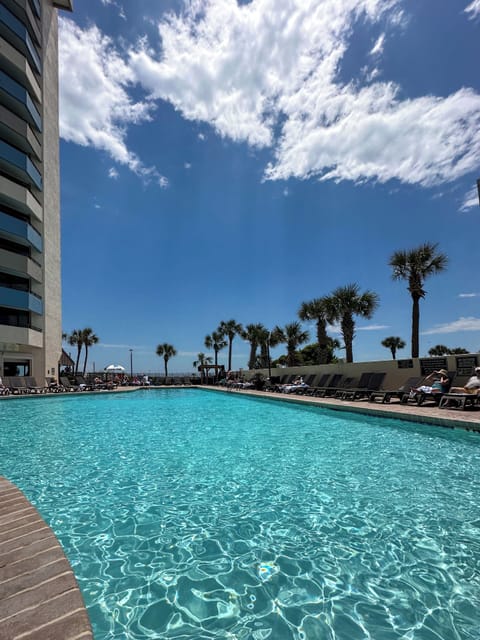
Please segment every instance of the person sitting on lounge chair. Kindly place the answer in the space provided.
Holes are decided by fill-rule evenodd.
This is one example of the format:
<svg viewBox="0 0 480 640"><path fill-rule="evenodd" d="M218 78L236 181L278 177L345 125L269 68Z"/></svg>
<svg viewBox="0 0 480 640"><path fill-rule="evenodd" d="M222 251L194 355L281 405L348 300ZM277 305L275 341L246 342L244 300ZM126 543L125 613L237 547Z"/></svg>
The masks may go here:
<svg viewBox="0 0 480 640"><path fill-rule="evenodd" d="M282 392L287 393L291 393L301 388L306 388L309 386L304 382L303 377L300 376L295 379L292 384L283 385L282 389Z"/></svg>
<svg viewBox="0 0 480 640"><path fill-rule="evenodd" d="M480 394L480 367L475 367L474 375L471 376L467 382L464 387L453 387L450 389L450 393L469 394Z"/></svg>
<svg viewBox="0 0 480 640"><path fill-rule="evenodd" d="M449 391L450 380L448 376L448 372L444 369L435 371L424 379L424 384L416 388L412 389L410 394L412 398L417 393L433 394L440 393L445 393ZM432 381L430 385L425 383L430 380Z"/></svg>
<svg viewBox="0 0 480 640"><path fill-rule="evenodd" d="M10 393L10 389L4 385L1 376L0 379L0 395L9 395Z"/></svg>

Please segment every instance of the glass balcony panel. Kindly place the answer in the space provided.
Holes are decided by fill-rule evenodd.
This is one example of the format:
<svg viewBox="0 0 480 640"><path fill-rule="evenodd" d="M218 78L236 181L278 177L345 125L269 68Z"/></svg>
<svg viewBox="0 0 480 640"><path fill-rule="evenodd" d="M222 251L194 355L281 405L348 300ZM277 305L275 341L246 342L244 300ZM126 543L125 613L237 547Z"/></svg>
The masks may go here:
<svg viewBox="0 0 480 640"><path fill-rule="evenodd" d="M42 124L41 117L30 95L26 89L3 71L0 71L0 90L3 90L10 98L14 100L17 106L19 104L23 106L26 116L30 123L34 125L40 133L42 129Z"/></svg>
<svg viewBox="0 0 480 640"><path fill-rule="evenodd" d="M0 140L0 160L9 165L12 165L24 173L31 183L32 182L40 191L42 188L42 177L27 155L6 142Z"/></svg>
<svg viewBox="0 0 480 640"><path fill-rule="evenodd" d="M29 311L39 314L43 314L43 304L41 299L37 296L31 293L18 290L6 287L0 286L0 306Z"/></svg>
<svg viewBox="0 0 480 640"><path fill-rule="evenodd" d="M18 219L5 213L0 210L0 231L12 236L14 240L23 241L24 244L27 243L34 247L37 251L42 252L43 250L43 244L41 235L28 223Z"/></svg>

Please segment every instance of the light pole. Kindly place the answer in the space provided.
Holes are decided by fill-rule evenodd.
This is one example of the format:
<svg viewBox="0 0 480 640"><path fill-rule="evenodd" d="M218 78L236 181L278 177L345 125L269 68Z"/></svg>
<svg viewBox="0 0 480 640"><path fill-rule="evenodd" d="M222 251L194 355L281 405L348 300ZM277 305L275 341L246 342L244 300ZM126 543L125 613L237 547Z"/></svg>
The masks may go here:
<svg viewBox="0 0 480 640"><path fill-rule="evenodd" d="M131 348L129 349L130 353L130 372L131 382L133 379L133 349Z"/></svg>

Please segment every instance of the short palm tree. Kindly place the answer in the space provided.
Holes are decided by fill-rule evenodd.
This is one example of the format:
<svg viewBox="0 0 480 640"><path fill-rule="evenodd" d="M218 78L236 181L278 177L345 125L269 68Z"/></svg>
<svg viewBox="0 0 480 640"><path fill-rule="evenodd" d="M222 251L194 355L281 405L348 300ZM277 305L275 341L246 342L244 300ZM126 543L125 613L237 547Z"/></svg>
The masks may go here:
<svg viewBox="0 0 480 640"><path fill-rule="evenodd" d="M329 309L327 297L318 298L308 302L303 302L298 312L299 320L306 321L314 320L316 324L317 342L318 348L317 364L324 364L328 363L329 353L329 338L327 334L326 328L329 321L328 312Z"/></svg>
<svg viewBox="0 0 480 640"><path fill-rule="evenodd" d="M346 352L346 362L353 362L353 340L355 336L355 323L354 316L359 316L367 319L371 318L379 303L379 298L377 294L371 291L360 293L360 289L358 284L354 283L335 289L326 301L328 308L328 316L332 322L339 322L341 331L345 346Z"/></svg>
<svg viewBox="0 0 480 640"><path fill-rule="evenodd" d="M218 355L219 351L226 347L227 343L224 339L223 335L219 331L215 331L205 337L204 344L207 349L213 349L215 355L214 362L216 369L218 366Z"/></svg>
<svg viewBox="0 0 480 640"><path fill-rule="evenodd" d="M83 368L83 375L85 375L87 365L88 353L88 349L99 342L99 339L97 335L93 333L93 330L89 327L82 330L82 343L85 348L85 354Z"/></svg>
<svg viewBox="0 0 480 640"><path fill-rule="evenodd" d="M74 373L77 374L78 372L80 357L83 344L83 339L82 330L75 329L65 338L70 346L75 346L77 349L77 354Z"/></svg>
<svg viewBox="0 0 480 640"><path fill-rule="evenodd" d="M287 351L286 362L288 367L294 367L297 363L297 359L296 352L298 347L309 339L309 332L303 330L299 322L288 323L284 328L276 326L271 335L271 338L278 343L286 343L287 347Z"/></svg>
<svg viewBox="0 0 480 640"><path fill-rule="evenodd" d="M448 257L444 254L437 252L437 244L431 243L426 243L417 248L409 251L397 251L391 257L389 263L393 271L392 276L394 280L406 280L408 284L408 290L412 299L411 349L411 357L418 357L419 353L420 299L425 297L426 293L424 286L425 279L446 269L448 262Z"/></svg>
<svg viewBox="0 0 480 640"><path fill-rule="evenodd" d="M399 349L403 349L407 344L399 337L391 336L386 338L380 343L385 347L391 350L392 357L395 361L396 358L396 351Z"/></svg>
<svg viewBox="0 0 480 640"><path fill-rule="evenodd" d="M435 345L434 347L430 348L428 352L430 356L442 356L451 354L451 349L444 345L438 344L440 345Z"/></svg>
<svg viewBox="0 0 480 640"><path fill-rule="evenodd" d="M213 361L212 357L208 356L206 356L203 352L199 352L197 356L197 361L196 359L193 363L193 367L198 368L196 367L200 367L201 377L203 383L204 375L205 377L205 372L204 367L213 363Z"/></svg>
<svg viewBox="0 0 480 640"><path fill-rule="evenodd" d="M228 370L230 371L232 367L232 348L233 340L236 335L241 335L243 329L242 325L238 323L233 319L227 321L222 321L219 326L218 330L222 335L228 339Z"/></svg>
<svg viewBox="0 0 480 640"><path fill-rule="evenodd" d="M158 345L156 349L156 353L159 357L163 357L164 361L164 365L165 377L169 376L168 375L168 362L170 358L174 357L177 353L176 349L171 345L167 343L163 343Z"/></svg>

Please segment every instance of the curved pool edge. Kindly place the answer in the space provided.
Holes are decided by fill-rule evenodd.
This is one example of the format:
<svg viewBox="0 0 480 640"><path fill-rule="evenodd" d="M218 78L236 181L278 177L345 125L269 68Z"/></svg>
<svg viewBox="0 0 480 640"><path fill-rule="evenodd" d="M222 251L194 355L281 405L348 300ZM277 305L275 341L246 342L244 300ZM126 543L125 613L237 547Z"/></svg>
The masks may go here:
<svg viewBox="0 0 480 640"><path fill-rule="evenodd" d="M16 486L0 475L0 637L9 640L19 639L28 640L93 640L92 629L83 598L73 571L57 538L36 509Z"/></svg>

